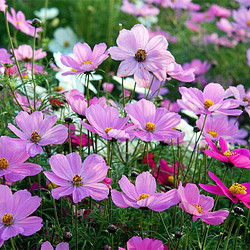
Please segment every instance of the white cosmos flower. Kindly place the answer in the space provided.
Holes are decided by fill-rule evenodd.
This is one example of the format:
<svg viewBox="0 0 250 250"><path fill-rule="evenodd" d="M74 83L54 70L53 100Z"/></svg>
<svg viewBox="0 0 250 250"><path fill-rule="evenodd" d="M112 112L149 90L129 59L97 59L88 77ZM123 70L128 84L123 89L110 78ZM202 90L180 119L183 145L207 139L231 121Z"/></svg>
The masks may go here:
<svg viewBox="0 0 250 250"><path fill-rule="evenodd" d="M66 55L73 52L73 47L78 41L76 34L73 31L70 27L63 28L61 27L54 31L54 38L48 45L48 47L51 52L59 52L64 55Z"/></svg>
<svg viewBox="0 0 250 250"><path fill-rule="evenodd" d="M83 93L84 93L85 79L85 77L84 76L76 75L70 75L62 76L62 73L66 72L64 71L69 71L69 67L66 66L62 64L60 59L61 57L61 53L57 52L59 53L53 53L54 58L57 66L60 70L60 71L56 73L56 79L60 80L59 81L59 86L66 90L76 89ZM90 81L95 81L97 81L102 80L102 76L97 74L92 74L92 76L90 76ZM93 84L90 82L89 85L89 89L95 93L96 95L97 91ZM69 56L73 56L71 55L69 54Z"/></svg>
<svg viewBox="0 0 250 250"><path fill-rule="evenodd" d="M34 13L37 17L43 21L46 20L55 18L59 13L59 12L58 8L52 7L54 8L42 8L38 11L34 11Z"/></svg>

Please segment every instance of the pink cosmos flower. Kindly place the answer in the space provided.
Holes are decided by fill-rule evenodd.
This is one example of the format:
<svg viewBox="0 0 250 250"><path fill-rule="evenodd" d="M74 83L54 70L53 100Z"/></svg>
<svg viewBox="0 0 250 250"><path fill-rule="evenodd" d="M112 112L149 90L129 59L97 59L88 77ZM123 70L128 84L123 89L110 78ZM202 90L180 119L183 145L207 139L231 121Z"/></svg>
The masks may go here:
<svg viewBox="0 0 250 250"><path fill-rule="evenodd" d="M196 23L211 22L214 20L214 16L213 13L206 11L208 12L192 12L191 15L191 20Z"/></svg>
<svg viewBox="0 0 250 250"><path fill-rule="evenodd" d="M248 149L242 148L235 149L231 151L228 148L226 141L222 138L219 139L219 143L221 150L221 152L214 143L207 137L205 138L212 150L207 149L206 151L205 149L205 154L212 157L217 159L223 162L232 163L234 166L239 167L250 169L250 153Z"/></svg>
<svg viewBox="0 0 250 250"><path fill-rule="evenodd" d="M217 27L221 30L227 33L228 36L231 36L236 29L234 28L232 24L229 20L225 18L221 18L218 22L216 22Z"/></svg>
<svg viewBox="0 0 250 250"><path fill-rule="evenodd" d="M57 244L57 245L55 249L56 250L69 250L69 244L65 242L64 242ZM48 241L44 242L41 246L41 250L54 250L54 249L50 242Z"/></svg>
<svg viewBox="0 0 250 250"><path fill-rule="evenodd" d="M243 85L240 84L235 87L231 86L227 89L225 93L226 97L234 96L234 98L238 101L239 101L240 106L246 107L245 108L245 110L248 114L250 117L250 89L246 92Z"/></svg>
<svg viewBox="0 0 250 250"><path fill-rule="evenodd" d="M249 67L250 65L250 49L248 49L246 53L247 59L247 63Z"/></svg>
<svg viewBox="0 0 250 250"><path fill-rule="evenodd" d="M170 33L163 30L158 26L154 27L155 29L155 31L150 30L152 29L147 28L147 29L149 33L149 41L152 38L157 35L161 35L165 37L167 40L168 41L172 43L173 43L177 42L177 38L176 36L172 36Z"/></svg>
<svg viewBox="0 0 250 250"><path fill-rule="evenodd" d="M214 204L214 199L211 197L199 194L199 190L195 184L187 183L187 184L184 189L184 187L183 187L181 182L180 182L178 190L178 194L181 201L179 205L179 207L188 213L192 215L193 215L193 220L196 221L197 219L201 219L204 222L211 225L217 225L223 223L223 222L227 217L229 213L229 211L225 210L220 210L213 212L208 212L213 208Z"/></svg>
<svg viewBox="0 0 250 250"><path fill-rule="evenodd" d="M158 35L149 40L149 34L147 29L143 25L137 24L130 30L123 29L120 32L116 42L118 46L111 47L109 50L112 59L122 61L119 67L117 72L117 76L122 77L133 75L135 80L139 87L143 87L145 88L150 86L150 76L149 71L153 73L160 81L166 80L166 71L165 69L167 65L174 62L174 58L168 50L167 52L168 43L165 37Z"/></svg>
<svg viewBox="0 0 250 250"><path fill-rule="evenodd" d="M196 33L199 33L201 29L201 26L200 25L195 23L191 20L186 20L184 24L185 24L186 27Z"/></svg>
<svg viewBox="0 0 250 250"><path fill-rule="evenodd" d="M26 144L22 142L18 139L11 138L7 136L1 136L0 139L0 177L3 176L5 177L6 181L11 182L15 182L23 179L27 176L31 176L36 175L42 171L42 167L38 165L33 163L29 163L25 162L29 157L25 149L26 145Z"/></svg>
<svg viewBox="0 0 250 250"><path fill-rule="evenodd" d="M58 154L51 157L49 161L53 173L46 171L44 172L45 176L53 183L59 187L52 189L52 195L54 199L58 199L63 196L72 195L74 203L79 203L85 198L90 196L95 200L99 201L107 198L109 191L108 187L104 184L99 182L103 181L106 176L107 172L109 168L102 157L95 154L89 155L82 164L81 158L78 153L72 153L65 156L61 154Z"/></svg>
<svg viewBox="0 0 250 250"><path fill-rule="evenodd" d="M122 208L126 208L130 206L137 209L141 207L147 207L152 210L157 211L162 211L167 209L172 206L176 205L180 201L177 193L177 189L173 189L165 193L156 193L156 182L154 177L148 172L143 172L136 177L135 185L129 182L128 178L124 174L119 182L120 187L124 193L118 191L114 189L111 190L111 196L113 201L115 205ZM144 184L147 183L147 185Z"/></svg>
<svg viewBox="0 0 250 250"><path fill-rule="evenodd" d="M35 28L29 23L33 22L30 20L26 20L24 13L22 11L18 11L17 14L13 8L11 8L11 13L10 15L7 11L7 18L8 22L12 24L17 30L19 30L24 33L30 36L34 36L34 34ZM38 33L43 29L41 28L37 28L37 33ZM36 34L36 37L40 37L38 36L40 35Z"/></svg>
<svg viewBox="0 0 250 250"><path fill-rule="evenodd" d="M246 7L250 7L250 2L247 0L234 0L237 2L242 6Z"/></svg>
<svg viewBox="0 0 250 250"><path fill-rule="evenodd" d="M235 205L240 200L244 205L250 209L250 183L241 183L243 184L236 183L232 184L228 189L225 185L219 178L212 173L213 172L208 171L208 174L211 179L216 183L216 185L212 185L200 184L198 185L206 191L217 195L227 196L225 197L229 198Z"/></svg>
<svg viewBox="0 0 250 250"><path fill-rule="evenodd" d="M144 99L142 99L136 103L127 104L125 108L128 115L131 119L134 124L138 126L135 136L146 142L153 140L160 141L171 138L175 138L179 136L180 132L174 129L173 128L179 124L181 120L181 118L178 114L171 112L164 108L156 108L153 103Z"/></svg>
<svg viewBox="0 0 250 250"><path fill-rule="evenodd" d="M233 99L229 99L225 100L225 91L221 85L216 83L210 83L206 85L203 92L196 88L192 88L180 87L179 90L183 98L176 101L181 108L193 111L196 114L209 114L216 113L236 116L241 115L242 111L238 109L233 109L239 107L239 102Z"/></svg>
<svg viewBox="0 0 250 250"><path fill-rule="evenodd" d="M201 8L202 7L198 4L190 2L188 5L188 10L195 11L199 11Z"/></svg>
<svg viewBox="0 0 250 250"><path fill-rule="evenodd" d="M4 66L1 64L10 63L12 64L12 61L10 60L11 54L8 53L6 49L2 48L0 48L0 68Z"/></svg>
<svg viewBox="0 0 250 250"><path fill-rule="evenodd" d="M90 72L98 68L98 67L102 62L108 58L108 52L106 49L107 47L105 43L102 43L95 45L93 51L91 50L90 46L86 43L81 43L79 42L73 46L73 58L70 56L61 56L61 62L66 66L71 68L71 71L67 71L61 74L64 75L70 75L86 73Z"/></svg>
<svg viewBox="0 0 250 250"><path fill-rule="evenodd" d="M142 238L138 236L134 236L127 242L127 250L166 250L169 248L167 247L165 247L162 242L162 241L155 239L146 238L142 239ZM119 247L118 250L126 250L125 248L123 248Z"/></svg>
<svg viewBox="0 0 250 250"><path fill-rule="evenodd" d="M30 236L38 231L42 228L42 218L35 216L28 216L31 214L36 211L36 210L40 205L42 199L37 196L31 196L31 193L26 190L19 190L13 194L8 186L4 185L0 185L0 214L1 218L0 223L0 238L3 242L19 234L26 236Z"/></svg>
<svg viewBox="0 0 250 250"><path fill-rule="evenodd" d="M6 8L7 7L9 7L5 4L6 2L6 0L0 0L0 11L3 11L4 12Z"/></svg>
<svg viewBox="0 0 250 250"><path fill-rule="evenodd" d="M177 103L178 102L171 102L170 100L166 99L164 100L160 103L160 106L167 109L171 112L176 112L177 114L180 110L180 108Z"/></svg>
<svg viewBox="0 0 250 250"><path fill-rule="evenodd" d="M32 59L32 47L29 45L21 45L17 48L19 49L14 49L14 50L17 60L22 60L26 62L33 60ZM47 53L43 51L41 50L43 49L37 49L39 50L35 50L34 55L34 60L39 60L45 57L46 57Z"/></svg>
<svg viewBox="0 0 250 250"><path fill-rule="evenodd" d="M250 30L250 9L248 9L243 7L237 10L233 10L233 18L235 22L234 25L237 28L243 28L249 30Z"/></svg>
<svg viewBox="0 0 250 250"><path fill-rule="evenodd" d="M222 18L226 18L231 16L231 10L228 9L216 4L212 4L210 8L208 9L208 13L211 15Z"/></svg>
<svg viewBox="0 0 250 250"><path fill-rule="evenodd" d="M205 124L203 131L203 135L204 137L208 137L211 141L218 140L222 136L225 140L229 140L234 138L238 133L238 126L233 124L234 123L229 123L228 117L225 115L216 115L214 116L207 116ZM204 115L201 115L199 119L196 122L197 127L201 130L204 122Z"/></svg>
<svg viewBox="0 0 250 250"><path fill-rule="evenodd" d="M182 145L187 143L188 142L184 140L185 134L184 132L181 132L179 137L171 139L167 139L162 142L169 145L172 145L173 142L173 145Z"/></svg>
<svg viewBox="0 0 250 250"><path fill-rule="evenodd" d="M183 69L187 70L191 68L195 69L194 74L197 76L205 74L211 67L211 64L206 61L203 62L199 59L193 59L190 63L186 63L183 65Z"/></svg>
<svg viewBox="0 0 250 250"><path fill-rule="evenodd" d="M34 74L39 74L37 73L42 74L46 74L47 76L47 72L45 71L44 70L44 66L42 65L34 64L33 66L33 70ZM30 63L25 63L24 66L28 72L31 72L32 70L32 64Z"/></svg>
<svg viewBox="0 0 250 250"><path fill-rule="evenodd" d="M29 155L32 157L43 152L42 146L45 146L51 144L57 144L55 145L61 144L66 140L68 136L68 132L66 127L61 124L57 125L53 127L57 120L57 116L55 115L44 117L43 113L39 111L35 111L31 115L24 111L20 111L18 115L17 115L15 119L18 126L21 130L17 129L15 126L10 123L8 124L8 128L19 137L22 141L26 143L26 149Z"/></svg>
<svg viewBox="0 0 250 250"><path fill-rule="evenodd" d="M169 7L173 9L187 9L191 2L191 0L173 0L175 1L171 0L162 0L161 3L162 7L165 8Z"/></svg>
<svg viewBox="0 0 250 250"><path fill-rule="evenodd" d="M105 91L109 93L111 93L114 87L114 84L112 83L108 83L106 82L102 84L103 91Z"/></svg>
<svg viewBox="0 0 250 250"><path fill-rule="evenodd" d="M119 118L119 113L117 109L112 107L108 106L105 108L97 104L95 105L91 105L86 111L86 117L89 124L86 123L82 121L80 121L83 126L90 131L98 134L102 137L108 140L117 139L123 140L130 139L130 132L134 132L132 131L137 127L127 123L129 119L129 117L128 116L124 118Z"/></svg>

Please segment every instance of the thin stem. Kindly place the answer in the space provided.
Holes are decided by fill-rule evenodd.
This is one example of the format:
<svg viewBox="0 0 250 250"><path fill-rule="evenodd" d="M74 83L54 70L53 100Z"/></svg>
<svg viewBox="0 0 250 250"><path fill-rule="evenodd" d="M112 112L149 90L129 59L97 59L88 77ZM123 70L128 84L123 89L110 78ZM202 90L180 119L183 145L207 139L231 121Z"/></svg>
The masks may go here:
<svg viewBox="0 0 250 250"><path fill-rule="evenodd" d="M125 106L125 99L124 86L124 80L122 77L122 99L123 103L122 101L123 105L123 109Z"/></svg>
<svg viewBox="0 0 250 250"><path fill-rule="evenodd" d="M163 81L161 81L160 85L157 91L157 94L154 101L154 104L156 104L158 99L159 93L163 83Z"/></svg>
<svg viewBox="0 0 250 250"><path fill-rule="evenodd" d="M55 199L52 198L53 202L53 205L55 217L58 228L60 228L59 220L58 217L57 210L56 206Z"/></svg>
<svg viewBox="0 0 250 250"><path fill-rule="evenodd" d="M244 238L243 236L243 241L246 242L247 236L248 227L245 227ZM246 225L248 225L250 217L250 209L248 209L248 215L247 216Z"/></svg>
<svg viewBox="0 0 250 250"><path fill-rule="evenodd" d="M167 228L165 223L162 217L161 212L158 213L158 214L161 220L164 227L166 233L168 237L171 244L172 246L172 242L173 243L170 235ZM170 245L169 247L171 247Z"/></svg>
<svg viewBox="0 0 250 250"><path fill-rule="evenodd" d="M71 141L71 137L70 134L71 136L70 125L68 122L68 138L69 148L69 152L72 153L72 146ZM80 146L81 148L81 145Z"/></svg>
<svg viewBox="0 0 250 250"><path fill-rule="evenodd" d="M80 126L80 135L79 150L79 154L81 158L82 150L82 123ZM90 147L89 149L90 146L90 143L88 142L88 155L90 151ZM88 134L88 139L89 141L89 132Z"/></svg>
<svg viewBox="0 0 250 250"><path fill-rule="evenodd" d="M148 142L146 142L146 157L148 172L150 170L149 165L149 155Z"/></svg>
<svg viewBox="0 0 250 250"><path fill-rule="evenodd" d="M35 27L33 41L32 56L32 66L31 71L32 81L34 86L34 90L32 91L34 91L33 96L34 94L33 98L34 100L33 99L34 105L34 110L36 110L36 84L34 80L34 55L35 51L36 35L36 29Z"/></svg>
<svg viewBox="0 0 250 250"><path fill-rule="evenodd" d="M189 233L191 225L191 220L193 219L190 219L188 224L186 232L185 245L185 250L187 250L188 242Z"/></svg>
<svg viewBox="0 0 250 250"><path fill-rule="evenodd" d="M15 247L15 242L13 237L11 238L10 238L12 250L13 250L17 249Z"/></svg>
<svg viewBox="0 0 250 250"><path fill-rule="evenodd" d="M78 203L75 203L75 237L76 245L75 249L78 250Z"/></svg>
<svg viewBox="0 0 250 250"><path fill-rule="evenodd" d="M226 242L224 249L225 250L226 250L228 246L229 240L231 236L232 231L236 220L236 216L234 216L234 218L230 228L228 234Z"/></svg>
<svg viewBox="0 0 250 250"><path fill-rule="evenodd" d="M155 76L153 75L150 86L149 87L148 91L145 97L146 101L148 98L148 96L150 92L154 79Z"/></svg>
<svg viewBox="0 0 250 250"><path fill-rule="evenodd" d="M124 160L122 156L122 155L118 142L117 141L115 142L117 146L117 150L122 162L124 162Z"/></svg>

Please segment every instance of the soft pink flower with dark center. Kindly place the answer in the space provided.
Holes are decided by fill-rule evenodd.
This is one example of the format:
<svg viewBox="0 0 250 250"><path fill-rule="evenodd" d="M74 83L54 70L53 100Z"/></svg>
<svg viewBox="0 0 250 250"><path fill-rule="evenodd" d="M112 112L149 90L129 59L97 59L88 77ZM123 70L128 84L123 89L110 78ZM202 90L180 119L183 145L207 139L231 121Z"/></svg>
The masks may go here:
<svg viewBox="0 0 250 250"><path fill-rule="evenodd" d="M246 107L245 108L245 110L248 114L250 117L250 89L247 90L249 91L245 91L244 86L241 84L234 87L235 86L230 86L226 91L225 93L226 97L230 97L232 96L238 101L239 101L240 106Z"/></svg>
<svg viewBox="0 0 250 250"><path fill-rule="evenodd" d="M197 88L193 88L180 87L179 90L183 98L176 101L181 108L193 111L196 114L209 114L216 113L237 116L243 112L240 110L235 108L239 107L239 102L233 99L228 99L224 100L225 98L225 91L221 85L216 83L210 83L206 85L203 92Z"/></svg>
<svg viewBox="0 0 250 250"><path fill-rule="evenodd" d="M227 217L229 213L229 211L225 210L220 210L213 212L208 212L213 208L214 204L214 199L211 197L203 195L200 195L198 188L195 184L187 183L188 184L184 187L183 188L181 181L178 188L178 194L181 201L179 205L179 207L188 213L192 215L193 215L193 220L196 221L197 219L201 219L204 222L210 225L218 225L222 223Z"/></svg>
<svg viewBox="0 0 250 250"><path fill-rule="evenodd" d="M143 99L135 103L127 104L125 107L126 112L131 119L134 124L138 126L135 136L146 142L154 140L158 141L162 141L171 138L175 138L179 136L180 132L174 129L173 128L179 124L181 120L181 118L178 114L171 112L164 108L156 108L154 104L147 100Z"/></svg>
<svg viewBox="0 0 250 250"><path fill-rule="evenodd" d="M102 84L103 91L105 91L109 93L111 93L114 87L114 85L115 84L106 82Z"/></svg>
<svg viewBox="0 0 250 250"><path fill-rule="evenodd" d="M160 106L167 109L171 112L175 112L177 113L181 110L177 103L178 102L172 102L168 99L163 100L160 104Z"/></svg>
<svg viewBox="0 0 250 250"><path fill-rule="evenodd" d="M19 137L22 141L26 143L26 149L29 155L32 157L43 152L42 146L45 146L50 144L54 144L58 145L64 143L68 136L68 131L66 127L61 124L57 125L53 127L57 120L57 115L48 116L44 117L43 113L39 111L36 111L29 115L26 111L20 111L18 115L17 115L15 119L18 126L21 130L17 129L15 126L10 123L8 124L8 128Z"/></svg>
<svg viewBox="0 0 250 250"><path fill-rule="evenodd" d="M21 45L17 48L19 49L14 49L14 50L16 57L17 60L21 60L27 62L32 60L32 47L29 45ZM41 50L43 49L37 49L39 50L35 50L34 55L34 60L39 60L45 57L46 57L47 53L43 51Z"/></svg>
<svg viewBox="0 0 250 250"><path fill-rule="evenodd" d="M8 53L6 49L2 48L0 48L0 67L4 67L3 66L2 64L9 63L13 64L12 63L11 59L10 61L11 54Z"/></svg>
<svg viewBox="0 0 250 250"><path fill-rule="evenodd" d="M155 16L159 14L160 12L161 11L157 8L151 5L142 3L137 5L132 3L127 0L123 0L121 8L122 11L126 13L131 14L135 16Z"/></svg>
<svg viewBox="0 0 250 250"><path fill-rule="evenodd" d="M201 26L200 25L195 23L191 20L186 20L185 22L185 26L189 29L196 33L199 33L201 29Z"/></svg>
<svg viewBox="0 0 250 250"><path fill-rule="evenodd" d="M176 205L180 200L177 193L178 193L177 189L173 189L165 193L156 193L156 182L154 177L148 172L143 172L136 177L135 185L132 184L124 174L119 182L120 187L124 193L118 191L114 189L111 190L111 195L112 199L116 206L123 208L132 207L137 209L141 207L147 207L152 210L160 212L165 210L172 206Z"/></svg>
<svg viewBox="0 0 250 250"><path fill-rule="evenodd" d="M119 67L117 72L117 76L122 77L133 75L135 80L139 87L143 87L145 88L150 86L150 76L149 71L153 73L160 81L166 80L166 72L165 68L170 64L174 62L174 58L168 50L167 52L168 43L164 36L159 35L154 37L149 40L149 34L147 29L143 25L137 24L130 30L125 29L121 30L118 37L116 41L118 46L111 47L109 50L112 59L122 61Z"/></svg>
<svg viewBox="0 0 250 250"><path fill-rule="evenodd" d="M40 205L42 199L37 196L31 196L31 193L26 190L19 190L13 194L8 186L4 185L0 185L0 219L1 217L0 224L0 238L3 242L19 234L26 236L30 236L38 231L42 228L42 218L35 216L28 216L36 211L36 210Z"/></svg>
<svg viewBox="0 0 250 250"><path fill-rule="evenodd" d="M208 171L208 174L211 179L217 184L215 185L200 184L198 185L206 191L217 195L227 196L225 197L229 198L233 203L237 204L240 200L244 205L250 209L250 183L241 183L243 184L236 183L232 184L228 189L225 185L219 178L212 173L213 172Z"/></svg>
<svg viewBox="0 0 250 250"><path fill-rule="evenodd" d="M63 196L72 195L74 203L79 203L85 198L90 196L95 200L99 201L108 198L109 189L106 184L100 183L106 176L109 168L106 163L102 157L96 154L91 154L82 162L81 158L78 153L72 153L65 156L61 154L58 154L51 157L49 161L53 173L46 171L44 172L45 176L53 183L59 187L52 189L52 195L54 199L58 199Z"/></svg>
<svg viewBox="0 0 250 250"><path fill-rule="evenodd" d="M6 2L6 0L0 0L0 11L3 11L4 12L6 8L7 7L9 7L5 4Z"/></svg>
<svg viewBox="0 0 250 250"><path fill-rule="evenodd" d="M42 167L37 164L24 162L30 157L27 153L25 148L27 144L17 139L11 138L7 136L1 136L0 139L0 177L3 176L5 177L6 181L11 182L15 182L23 179L27 176L32 176L36 175L42 171Z"/></svg>
<svg viewBox="0 0 250 250"><path fill-rule="evenodd" d="M134 236L127 242L127 250L167 250L169 248L165 246L164 246L162 242L162 241L156 239L146 238L142 239L142 238L138 236ZM126 250L125 248L123 248L119 247L118 250Z"/></svg>
<svg viewBox="0 0 250 250"><path fill-rule="evenodd" d="M93 51L91 50L90 46L86 43L82 43L78 42L80 43L75 44L73 48L73 53L74 59L70 56L61 56L61 62L66 66L71 68L71 71L68 71L61 74L64 75L72 75L77 74L88 73L98 68L98 67L102 62L108 58L108 52L106 49L107 47L105 43L102 43L95 45Z"/></svg>
<svg viewBox="0 0 250 250"><path fill-rule="evenodd" d="M105 139L109 140L116 139L124 140L128 139L132 139L133 130L137 127L135 126L127 123L129 119L129 117L121 118L119 117L119 113L117 109L112 107L108 106L105 108L97 104L95 105L91 105L86 111L86 118L88 122L89 123L86 123L82 121L80 121L83 126L90 131L99 135ZM132 134L130 134L131 131Z"/></svg>
<svg viewBox="0 0 250 250"><path fill-rule="evenodd" d="M55 249L56 250L69 250L69 244L66 242L62 242L58 244L57 245ZM54 250L54 248L49 241L44 242L41 246L41 250Z"/></svg>
<svg viewBox="0 0 250 250"><path fill-rule="evenodd" d="M207 137L205 138L212 150L207 149L205 150L205 154L212 157L217 159L223 162L231 163L237 167L245 168L250 169L250 153L248 149L242 148L235 149L231 151L228 148L226 141L222 138L219 139L219 143L221 150L221 152L214 143Z"/></svg>
<svg viewBox="0 0 250 250"><path fill-rule="evenodd" d="M229 123L228 116L224 115L216 115L214 116L207 116L205 124L202 135L205 137L208 137L211 141L218 140L222 136L225 140L229 140L234 138L238 133L238 126L231 123ZM204 120L204 115L201 115L199 119L196 122L197 127L201 130L203 126Z"/></svg>
<svg viewBox="0 0 250 250"><path fill-rule="evenodd" d="M174 63L170 65L169 65L166 70L167 70L167 74L172 78L176 79L183 82L191 82L195 80L195 76L194 71L196 70L192 68L188 69L184 69L180 64Z"/></svg>
<svg viewBox="0 0 250 250"><path fill-rule="evenodd" d="M33 37L34 35L35 28L31 25L32 20L26 20L24 13L22 11L18 11L17 14L13 8L11 8L11 13L10 15L8 11L7 14L7 18L8 22L12 24L17 30L19 30L24 33L28 35ZM43 28L37 28L36 31L36 37L39 37L38 33L43 30L41 29Z"/></svg>
<svg viewBox="0 0 250 250"><path fill-rule="evenodd" d="M211 15L222 18L226 18L231 16L231 10L228 9L216 4L212 4L210 8L208 9L208 13Z"/></svg>
<svg viewBox="0 0 250 250"><path fill-rule="evenodd" d="M233 23L236 28L243 28L249 30L250 30L250 9L248 9L243 7L237 10L233 10L233 18L235 22L236 23Z"/></svg>

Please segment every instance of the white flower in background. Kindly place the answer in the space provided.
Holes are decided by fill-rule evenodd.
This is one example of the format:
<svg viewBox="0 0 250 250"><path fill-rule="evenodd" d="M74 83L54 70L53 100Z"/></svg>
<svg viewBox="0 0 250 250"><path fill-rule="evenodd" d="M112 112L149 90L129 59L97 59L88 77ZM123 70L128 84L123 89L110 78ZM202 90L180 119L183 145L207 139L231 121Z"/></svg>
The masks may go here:
<svg viewBox="0 0 250 250"><path fill-rule="evenodd" d="M46 20L55 18L59 13L59 12L58 8L52 7L54 8L42 8L38 11L34 11L34 13L37 17L43 21Z"/></svg>
<svg viewBox="0 0 250 250"><path fill-rule="evenodd" d="M123 78L124 89L128 90L132 90L133 91L135 83L135 82L134 78L130 77L125 77L127 78ZM135 90L136 93L140 93L145 94L145 91L149 91L147 89L140 87L139 88L137 84ZM113 79L121 85L122 85L122 78L115 76L113 76Z"/></svg>
<svg viewBox="0 0 250 250"><path fill-rule="evenodd" d="M73 46L78 42L76 34L73 31L70 27L63 28L61 27L54 31L54 38L48 45L49 50L52 52L59 52L64 55L66 55L73 52Z"/></svg>
<svg viewBox="0 0 250 250"><path fill-rule="evenodd" d="M156 16L141 16L137 18L140 23L149 28L151 28L154 23L155 25L158 21L158 17Z"/></svg>
<svg viewBox="0 0 250 250"><path fill-rule="evenodd" d="M62 64L60 59L61 57L61 53L57 52L59 53L53 53L54 59L56 64L59 69L59 70L56 74L56 79L58 79L59 83L59 87L61 87L65 90L77 89L78 90L83 93L84 93L85 80L85 76L76 75L72 75L62 76L62 73L66 72L64 71L69 71L69 67L66 66ZM102 79L103 77L101 75L97 74L92 74L90 77L90 81L95 81L103 80ZM90 82L89 85L89 89L96 94L98 92L97 91L93 84ZM69 54L69 56L73 56L71 55Z"/></svg>

